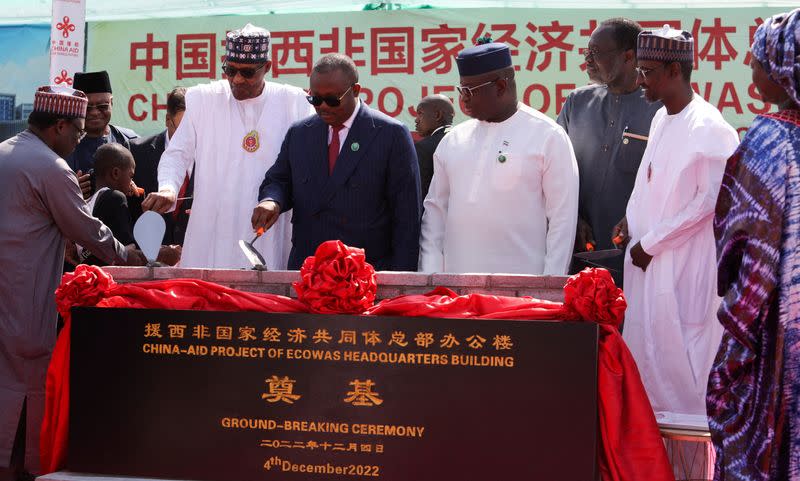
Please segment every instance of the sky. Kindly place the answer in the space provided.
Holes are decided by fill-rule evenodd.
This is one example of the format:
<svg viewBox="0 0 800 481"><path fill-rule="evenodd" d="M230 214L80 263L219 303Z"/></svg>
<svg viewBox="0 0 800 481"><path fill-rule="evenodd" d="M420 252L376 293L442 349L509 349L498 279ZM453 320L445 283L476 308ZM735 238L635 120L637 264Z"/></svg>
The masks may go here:
<svg viewBox="0 0 800 481"><path fill-rule="evenodd" d="M0 93L17 94L16 104L32 102L35 90L39 86L48 84L49 68L49 47L50 25L38 25L34 26L0 26Z"/></svg>

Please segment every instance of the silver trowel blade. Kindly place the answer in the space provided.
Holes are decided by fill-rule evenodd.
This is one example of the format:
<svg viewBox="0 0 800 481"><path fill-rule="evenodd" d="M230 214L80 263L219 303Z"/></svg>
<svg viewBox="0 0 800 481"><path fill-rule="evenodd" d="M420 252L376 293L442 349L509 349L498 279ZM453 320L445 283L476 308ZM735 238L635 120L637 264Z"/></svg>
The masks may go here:
<svg viewBox="0 0 800 481"><path fill-rule="evenodd" d="M253 245L248 242L244 240L239 240L239 245L244 254L248 260L254 268L265 268L266 264L265 260L262 255L257 251Z"/></svg>

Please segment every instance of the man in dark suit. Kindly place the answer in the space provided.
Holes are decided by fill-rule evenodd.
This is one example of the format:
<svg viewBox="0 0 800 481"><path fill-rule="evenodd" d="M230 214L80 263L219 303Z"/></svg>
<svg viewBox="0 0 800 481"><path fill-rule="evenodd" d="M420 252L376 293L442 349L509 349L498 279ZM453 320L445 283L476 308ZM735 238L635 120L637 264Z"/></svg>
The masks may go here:
<svg viewBox="0 0 800 481"><path fill-rule="evenodd" d="M150 137L137 139L131 143L131 150L136 162L136 170L133 179L136 185L144 189L145 195L128 199L129 209L134 223L142 213L141 204L146 195L152 192L158 192L158 167L160 159L182 119L186 109L185 98L186 87L176 87L167 96L166 130ZM191 198L178 202L175 211L163 215L167 224L163 244L168 245L177 244L182 246L192 202ZM193 175L186 179L178 196L180 198L191 197L193 190Z"/></svg>
<svg viewBox="0 0 800 481"><path fill-rule="evenodd" d="M372 110L357 98L361 88L353 60L343 54L327 54L315 64L310 80L309 102L316 107L317 114L294 124L288 131L274 166L267 171L259 193L259 203L252 215L252 228L270 227L281 213L293 209L292 218L293 226L292 247L288 263L289 269L298 269L307 256L313 255L317 247L324 241L337 239L351 246L365 249L367 260L378 270L415 271L418 260L420 224L420 193L418 164L410 133L404 125L379 112Z"/></svg>
<svg viewBox="0 0 800 481"><path fill-rule="evenodd" d="M416 108L417 117L415 123L417 133L423 138L414 144L418 158L421 180L421 194L422 200L426 197L433 174L433 155L440 141L449 130L452 125L454 114L454 108L449 98L440 94L428 96L422 99Z"/></svg>

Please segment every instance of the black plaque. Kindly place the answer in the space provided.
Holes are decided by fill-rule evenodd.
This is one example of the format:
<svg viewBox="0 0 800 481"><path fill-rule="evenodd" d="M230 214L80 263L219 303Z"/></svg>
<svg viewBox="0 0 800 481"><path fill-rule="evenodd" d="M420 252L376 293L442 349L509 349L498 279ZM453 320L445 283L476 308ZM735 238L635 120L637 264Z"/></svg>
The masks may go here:
<svg viewBox="0 0 800 481"><path fill-rule="evenodd" d="M505 480L588 481L596 477L597 389L597 326L589 323L224 312L76 308L72 322L69 447L67 465L71 471L121 475L218 481L345 479L412 480Z"/></svg>

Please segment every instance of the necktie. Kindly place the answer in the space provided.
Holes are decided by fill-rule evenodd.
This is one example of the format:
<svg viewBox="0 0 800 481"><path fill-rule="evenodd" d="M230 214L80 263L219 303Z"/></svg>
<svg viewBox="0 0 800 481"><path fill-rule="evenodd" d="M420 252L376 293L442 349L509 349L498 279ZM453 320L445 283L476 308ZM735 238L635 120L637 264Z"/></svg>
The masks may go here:
<svg viewBox="0 0 800 481"><path fill-rule="evenodd" d="M184 181L178 192L177 197L179 199L185 196L185 195L190 179L188 172L185 177ZM173 220L177 218L180 213L181 206L184 201L182 200L177 200L175 209L172 213Z"/></svg>
<svg viewBox="0 0 800 481"><path fill-rule="evenodd" d="M329 175L332 175L333 170L338 156L339 155L340 145L339 133L344 127L344 125L340 125L338 126L332 126L332 130L333 132L332 136L331 141L328 147L328 159Z"/></svg>

